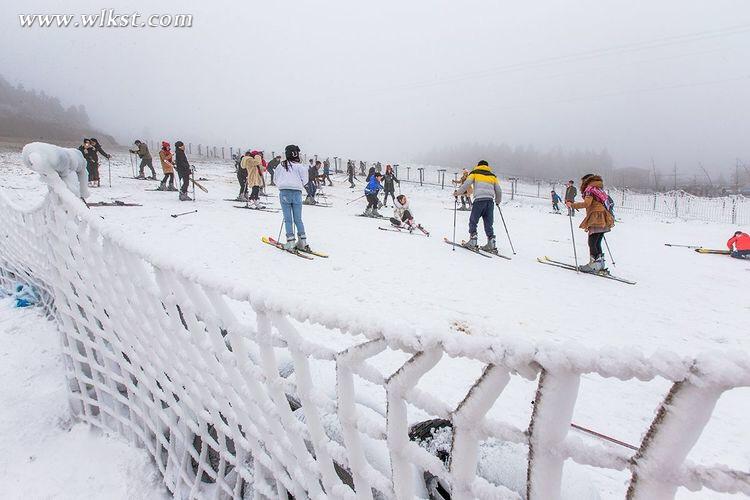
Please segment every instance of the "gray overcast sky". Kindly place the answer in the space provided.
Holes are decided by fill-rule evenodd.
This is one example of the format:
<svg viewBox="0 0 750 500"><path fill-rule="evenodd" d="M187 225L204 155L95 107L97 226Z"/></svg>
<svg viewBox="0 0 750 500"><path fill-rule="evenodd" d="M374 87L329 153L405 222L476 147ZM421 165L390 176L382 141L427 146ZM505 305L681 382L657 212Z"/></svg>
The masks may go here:
<svg viewBox="0 0 750 500"><path fill-rule="evenodd" d="M208 143L273 148L292 142L309 151L376 160L404 159L434 147L469 141L533 145L539 148L609 148L617 166L649 166L651 155L662 166L676 160L687 169L700 161L713 168L733 166L735 157L750 159L747 110L750 99L750 2L718 0L489 2L428 0L360 2L350 0L253 2L92 1L4 0L0 25L0 73L10 80L60 97L64 104L85 103L93 124L114 134L122 143L143 135ZM90 14L107 7L122 13L187 13L195 16L192 29L127 28L91 29L19 28L18 13Z"/></svg>

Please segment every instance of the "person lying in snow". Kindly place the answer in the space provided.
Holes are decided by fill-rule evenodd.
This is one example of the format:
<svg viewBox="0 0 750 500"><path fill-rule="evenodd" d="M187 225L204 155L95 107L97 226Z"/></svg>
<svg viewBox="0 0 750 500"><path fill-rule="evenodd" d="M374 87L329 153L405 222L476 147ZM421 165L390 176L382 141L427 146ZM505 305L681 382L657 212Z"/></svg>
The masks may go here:
<svg viewBox="0 0 750 500"><path fill-rule="evenodd" d="M727 246L730 251L730 256L735 258L744 259L750 259L750 235L741 231L736 231L733 236L727 242Z"/></svg>
<svg viewBox="0 0 750 500"><path fill-rule="evenodd" d="M394 201L394 216L389 219L392 225L399 228L406 228L411 232L415 229L419 229L425 234L430 235L420 224L415 224L413 214L409 207L409 201L405 195L398 195Z"/></svg>

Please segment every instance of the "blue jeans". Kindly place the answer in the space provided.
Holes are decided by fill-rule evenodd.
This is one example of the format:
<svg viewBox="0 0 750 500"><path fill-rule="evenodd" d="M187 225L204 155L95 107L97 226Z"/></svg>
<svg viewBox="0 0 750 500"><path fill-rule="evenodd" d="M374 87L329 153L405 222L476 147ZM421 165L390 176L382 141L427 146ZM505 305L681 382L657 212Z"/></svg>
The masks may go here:
<svg viewBox="0 0 750 500"><path fill-rule="evenodd" d="M310 182L304 186L307 192L308 196L314 198L317 190L317 186L314 182Z"/></svg>
<svg viewBox="0 0 750 500"><path fill-rule="evenodd" d="M305 229L302 220L302 195L301 191L288 189L281 189L279 193L280 204L284 219L287 240L294 238L294 225L297 229L297 233L300 238L305 237Z"/></svg>
<svg viewBox="0 0 750 500"><path fill-rule="evenodd" d="M735 250L730 253L730 256L735 258L742 259L750 259L750 250Z"/></svg>
<svg viewBox="0 0 750 500"><path fill-rule="evenodd" d="M477 235L477 227L479 219L482 218L486 235L488 239L494 236L493 222L494 222L494 199L481 199L474 201L470 215L469 222L469 231L470 235Z"/></svg>

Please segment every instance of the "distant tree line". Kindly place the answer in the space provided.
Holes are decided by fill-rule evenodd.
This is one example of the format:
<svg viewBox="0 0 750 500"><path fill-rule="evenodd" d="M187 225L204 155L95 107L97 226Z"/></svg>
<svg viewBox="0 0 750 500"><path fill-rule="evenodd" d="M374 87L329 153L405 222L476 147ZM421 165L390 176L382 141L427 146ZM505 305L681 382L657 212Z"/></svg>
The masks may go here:
<svg viewBox="0 0 750 500"><path fill-rule="evenodd" d="M57 97L51 96L42 91L28 90L21 84L14 86L0 75L0 137L41 140L80 141L82 137L88 137L96 134L106 142L115 142L111 137L92 129L89 118L84 105L75 105L64 107Z"/></svg>

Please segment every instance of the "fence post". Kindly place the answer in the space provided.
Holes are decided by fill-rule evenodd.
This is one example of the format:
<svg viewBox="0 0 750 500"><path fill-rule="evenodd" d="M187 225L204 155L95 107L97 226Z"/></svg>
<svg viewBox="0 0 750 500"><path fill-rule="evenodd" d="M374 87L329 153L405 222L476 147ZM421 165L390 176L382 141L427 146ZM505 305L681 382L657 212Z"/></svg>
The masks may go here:
<svg viewBox="0 0 750 500"><path fill-rule="evenodd" d="M654 212L656 212L657 202L657 193L654 193L654 199L653 208Z"/></svg>
<svg viewBox="0 0 750 500"><path fill-rule="evenodd" d="M624 206L625 202L625 187L623 187L621 199L621 206Z"/></svg>
<svg viewBox="0 0 750 500"><path fill-rule="evenodd" d="M674 205L675 217L678 217L678 208L677 193L675 193L674 196Z"/></svg>
<svg viewBox="0 0 750 500"><path fill-rule="evenodd" d="M410 177L410 171L411 167L407 167L407 181L409 181Z"/></svg>
<svg viewBox="0 0 750 500"><path fill-rule="evenodd" d="M732 200L732 224L736 224L737 216L737 197L733 197Z"/></svg>
<svg viewBox="0 0 750 500"><path fill-rule="evenodd" d="M441 189L444 189L445 178L445 174L446 170L444 169L439 169L438 171L440 179L439 179L441 183Z"/></svg>
<svg viewBox="0 0 750 500"><path fill-rule="evenodd" d="M189 143L188 146L188 154L192 154L192 143Z"/></svg>
<svg viewBox="0 0 750 500"><path fill-rule="evenodd" d="M221 153L222 159L225 159L225 148L223 147L221 147Z"/></svg>
<svg viewBox="0 0 750 500"><path fill-rule="evenodd" d="M424 185L423 184L424 174L424 169L425 168L422 167L418 168L419 174L419 178L420 186Z"/></svg>
<svg viewBox="0 0 750 500"><path fill-rule="evenodd" d="M541 191L540 193L541 185L541 180L540 182L538 179L537 184L538 189L537 198L541 198Z"/></svg>
<svg viewBox="0 0 750 500"><path fill-rule="evenodd" d="M217 157L217 149L215 145L213 148L213 157Z"/></svg>
<svg viewBox="0 0 750 500"><path fill-rule="evenodd" d="M202 145L200 144L198 144L198 156L202 156Z"/></svg>

